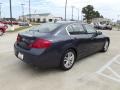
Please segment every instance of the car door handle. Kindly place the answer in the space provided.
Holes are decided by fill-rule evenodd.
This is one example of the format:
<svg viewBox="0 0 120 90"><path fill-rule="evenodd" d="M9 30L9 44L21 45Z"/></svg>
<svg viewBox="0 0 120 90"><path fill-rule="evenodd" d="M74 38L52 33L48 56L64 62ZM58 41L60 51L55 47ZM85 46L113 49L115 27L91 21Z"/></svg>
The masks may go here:
<svg viewBox="0 0 120 90"><path fill-rule="evenodd" d="M96 34L92 35L93 36L89 39L94 40L96 38Z"/></svg>
<svg viewBox="0 0 120 90"><path fill-rule="evenodd" d="M93 40L96 38L94 37L89 38L92 40Z"/></svg>
<svg viewBox="0 0 120 90"><path fill-rule="evenodd" d="M74 40L79 39L76 37L74 37Z"/></svg>

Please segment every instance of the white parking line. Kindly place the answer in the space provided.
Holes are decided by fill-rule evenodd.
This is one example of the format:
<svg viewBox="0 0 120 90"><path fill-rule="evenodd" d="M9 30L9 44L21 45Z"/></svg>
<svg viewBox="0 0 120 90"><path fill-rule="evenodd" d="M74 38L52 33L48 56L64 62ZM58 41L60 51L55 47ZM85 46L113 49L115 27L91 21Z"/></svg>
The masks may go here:
<svg viewBox="0 0 120 90"><path fill-rule="evenodd" d="M117 77L120 78L120 75L111 68L110 67L106 67Z"/></svg>
<svg viewBox="0 0 120 90"><path fill-rule="evenodd" d="M98 69L97 73L101 73L103 71L108 67L120 57L120 55L115 56L110 62L109 62L99 70Z"/></svg>
<svg viewBox="0 0 120 90"><path fill-rule="evenodd" d="M120 64L120 62L119 61L115 61L115 63Z"/></svg>
<svg viewBox="0 0 120 90"><path fill-rule="evenodd" d="M111 79L112 80L120 83L120 80L116 78L112 77L102 73L96 73L107 78Z"/></svg>
<svg viewBox="0 0 120 90"><path fill-rule="evenodd" d="M116 56L109 62L105 65L99 70L96 72L98 74L105 77L118 82L120 83L120 76L116 71L112 69L113 68L109 66L113 64L113 63L120 64L120 62L117 60L120 56L120 55L118 55ZM106 74L102 72L106 70L106 69L110 71L115 77L107 75L108 74ZM118 67L118 69L119 69L119 68Z"/></svg>

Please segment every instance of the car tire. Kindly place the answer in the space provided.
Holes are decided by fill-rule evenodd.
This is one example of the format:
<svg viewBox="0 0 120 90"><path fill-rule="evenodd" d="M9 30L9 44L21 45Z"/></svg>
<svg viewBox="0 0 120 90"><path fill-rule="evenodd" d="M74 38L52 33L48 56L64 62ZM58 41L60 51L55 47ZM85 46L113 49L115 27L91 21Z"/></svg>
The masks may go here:
<svg viewBox="0 0 120 90"><path fill-rule="evenodd" d="M3 32L0 28L0 36L4 35L3 34Z"/></svg>
<svg viewBox="0 0 120 90"><path fill-rule="evenodd" d="M110 28L110 32L112 29L113 28Z"/></svg>
<svg viewBox="0 0 120 90"><path fill-rule="evenodd" d="M66 71L67 70L71 69L73 66L75 62L76 58L76 54L74 50L70 49L68 50L66 50L62 56L61 60L61 64L60 65L61 69Z"/></svg>
<svg viewBox="0 0 120 90"><path fill-rule="evenodd" d="M102 50L102 52L107 52L109 45L109 40L105 40L104 46Z"/></svg>

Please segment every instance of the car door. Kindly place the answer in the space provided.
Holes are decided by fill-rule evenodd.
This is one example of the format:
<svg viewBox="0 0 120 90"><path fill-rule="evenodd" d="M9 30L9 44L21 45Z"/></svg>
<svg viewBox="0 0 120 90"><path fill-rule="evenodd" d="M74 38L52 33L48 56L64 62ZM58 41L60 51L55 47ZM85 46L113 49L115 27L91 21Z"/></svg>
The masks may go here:
<svg viewBox="0 0 120 90"><path fill-rule="evenodd" d="M91 26L87 24L85 24L83 25L86 30L89 37L89 45L90 43L89 50L91 51L90 54L100 50L102 49L104 42L103 43L104 40L102 35L98 35L96 30Z"/></svg>
<svg viewBox="0 0 120 90"><path fill-rule="evenodd" d="M80 23L74 23L76 24L72 24L67 27L67 29L72 40L72 43L77 50L77 54L79 59L89 54L87 54L88 52L89 47L88 49L89 46L89 37L87 33L86 35L86 32L83 27Z"/></svg>

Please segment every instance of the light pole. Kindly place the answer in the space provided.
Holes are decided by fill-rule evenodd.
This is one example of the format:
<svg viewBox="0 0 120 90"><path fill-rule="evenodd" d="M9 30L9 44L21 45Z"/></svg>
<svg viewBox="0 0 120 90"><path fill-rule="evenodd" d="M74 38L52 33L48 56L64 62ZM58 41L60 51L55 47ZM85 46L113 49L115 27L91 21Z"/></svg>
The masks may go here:
<svg viewBox="0 0 120 90"><path fill-rule="evenodd" d="M22 13L23 21L24 23L24 5L26 4L21 4L22 9Z"/></svg>
<svg viewBox="0 0 120 90"><path fill-rule="evenodd" d="M67 5L67 0L66 0L65 5L65 20L66 22L66 17Z"/></svg>
<svg viewBox="0 0 120 90"><path fill-rule="evenodd" d="M31 1L29 0L29 20L31 23Z"/></svg>
<svg viewBox="0 0 120 90"><path fill-rule="evenodd" d="M120 23L119 19L120 15L118 15L118 30L119 32Z"/></svg>
<svg viewBox="0 0 120 90"><path fill-rule="evenodd" d="M78 10L78 22L79 20L79 15L80 11L79 13L79 7Z"/></svg>
<svg viewBox="0 0 120 90"><path fill-rule="evenodd" d="M74 7L77 9L78 13L78 22L79 20L79 15L80 13L79 10L80 12L79 8Z"/></svg>
<svg viewBox="0 0 120 90"><path fill-rule="evenodd" d="M1 16L2 10L1 11L2 6L2 3L0 3L0 19L2 19L2 14Z"/></svg>
<svg viewBox="0 0 120 90"><path fill-rule="evenodd" d="M83 21L83 14L81 10L81 21Z"/></svg>
<svg viewBox="0 0 120 90"><path fill-rule="evenodd" d="M12 5L11 0L9 0L10 6L10 17L11 27L13 25L12 22Z"/></svg>
<svg viewBox="0 0 120 90"><path fill-rule="evenodd" d="M72 13L71 20L73 20L73 16L74 6L72 6Z"/></svg>

